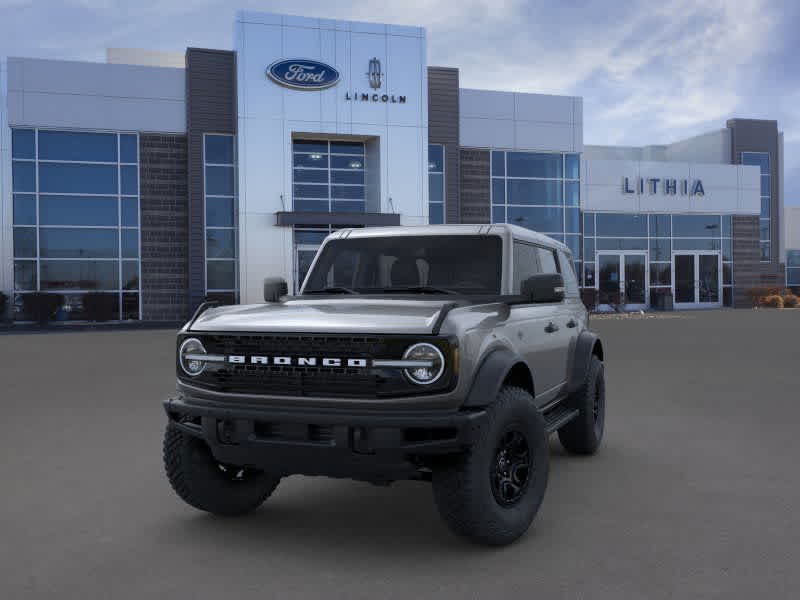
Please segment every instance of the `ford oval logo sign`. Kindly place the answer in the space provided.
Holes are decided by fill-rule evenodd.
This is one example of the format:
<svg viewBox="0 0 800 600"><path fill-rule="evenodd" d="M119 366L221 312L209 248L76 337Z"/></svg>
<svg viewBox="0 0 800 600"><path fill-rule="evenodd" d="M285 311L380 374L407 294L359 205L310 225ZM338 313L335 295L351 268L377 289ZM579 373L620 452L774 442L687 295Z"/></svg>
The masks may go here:
<svg viewBox="0 0 800 600"><path fill-rule="evenodd" d="M289 88L307 90L317 90L332 87L340 80L340 74L336 69L329 65L318 61L306 59L288 59L276 61L267 68L267 76L277 83Z"/></svg>

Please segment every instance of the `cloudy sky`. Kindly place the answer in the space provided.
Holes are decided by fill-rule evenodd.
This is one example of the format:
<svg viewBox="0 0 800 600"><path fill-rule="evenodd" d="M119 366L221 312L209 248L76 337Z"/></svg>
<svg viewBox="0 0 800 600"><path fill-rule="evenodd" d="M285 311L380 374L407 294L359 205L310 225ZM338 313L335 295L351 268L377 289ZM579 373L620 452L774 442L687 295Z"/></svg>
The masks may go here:
<svg viewBox="0 0 800 600"><path fill-rule="evenodd" d="M800 205L800 39L795 26L800 18L800 3L792 0L705 0L611 1L565 0L561 2L512 0L389 0L385 2L329 0L233 0L138 0L134 2L103 0L48 1L0 0L0 56L9 55L104 61L105 47L135 47L182 51L186 46L231 48L232 24L236 8L324 17L420 25L427 27L429 64L460 67L463 87L579 95L584 97L585 143L638 145L664 143L723 126L731 116L777 119L785 135L785 178L787 203Z"/></svg>

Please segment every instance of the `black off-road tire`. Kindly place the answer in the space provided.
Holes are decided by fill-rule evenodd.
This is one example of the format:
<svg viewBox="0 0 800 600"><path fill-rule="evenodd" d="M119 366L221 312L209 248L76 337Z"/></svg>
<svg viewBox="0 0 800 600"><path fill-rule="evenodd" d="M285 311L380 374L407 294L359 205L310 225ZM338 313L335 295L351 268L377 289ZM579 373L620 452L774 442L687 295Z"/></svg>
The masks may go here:
<svg viewBox="0 0 800 600"><path fill-rule="evenodd" d="M547 484L549 469L548 437L543 417L534 404L532 396L519 387L503 386L495 402L487 408L488 418L477 433L476 442L467 452L435 466L432 476L434 496L440 514L452 531L478 543L497 546L511 543L527 531L543 500ZM514 431L525 437L529 458L529 467L526 482L514 503L503 502L496 487L500 448Z"/></svg>
<svg viewBox="0 0 800 600"><path fill-rule="evenodd" d="M592 355L584 382L579 390L570 398L571 406L579 410L579 415L565 426L558 430L559 439L564 448L568 451L575 454L590 455L597 451L602 441L604 431L605 409L605 395L604 366L597 356Z"/></svg>
<svg viewBox="0 0 800 600"><path fill-rule="evenodd" d="M261 506L279 484L280 477L253 469L222 465L215 460L207 444L202 440L187 434L168 424L164 437L163 456L166 473L171 485L180 498L195 508L218 515L229 516L237 516L251 512Z"/></svg>

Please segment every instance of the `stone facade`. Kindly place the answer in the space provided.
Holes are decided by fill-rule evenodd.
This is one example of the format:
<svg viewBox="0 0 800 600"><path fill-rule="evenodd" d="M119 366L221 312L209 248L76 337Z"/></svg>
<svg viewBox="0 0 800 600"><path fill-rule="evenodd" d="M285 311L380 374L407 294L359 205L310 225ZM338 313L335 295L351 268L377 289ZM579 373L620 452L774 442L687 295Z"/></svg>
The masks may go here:
<svg viewBox="0 0 800 600"><path fill-rule="evenodd" d="M160 321L179 322L188 319L188 202L187 179L187 141L185 135L154 134L140 134L140 187L142 300L142 318L146 321Z"/></svg>
<svg viewBox="0 0 800 600"><path fill-rule="evenodd" d="M491 220L490 175L490 150L462 149L460 153L460 173L461 177L460 194L461 222L465 224L488 224Z"/></svg>

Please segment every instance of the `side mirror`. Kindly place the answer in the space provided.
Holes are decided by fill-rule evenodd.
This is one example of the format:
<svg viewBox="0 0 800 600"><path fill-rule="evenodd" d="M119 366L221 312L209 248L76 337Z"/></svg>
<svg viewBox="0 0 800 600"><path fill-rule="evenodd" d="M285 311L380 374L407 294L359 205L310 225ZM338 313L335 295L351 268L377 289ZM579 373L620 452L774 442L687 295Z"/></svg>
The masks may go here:
<svg viewBox="0 0 800 600"><path fill-rule="evenodd" d="M264 279L264 298L265 302L272 303L278 302L282 296L288 295L288 285L285 279L277 277L273 277Z"/></svg>
<svg viewBox="0 0 800 600"><path fill-rule="evenodd" d="M562 274L552 273L546 274L536 274L523 281L521 285L521 295L533 303L548 303L559 302L564 299L564 282Z"/></svg>

